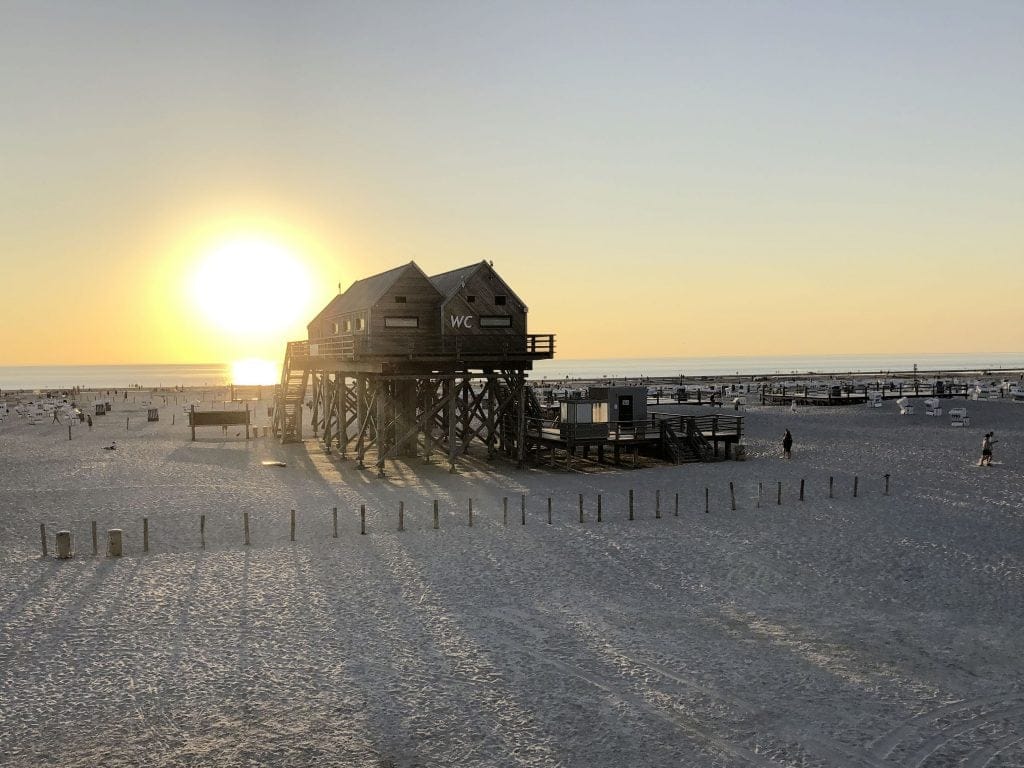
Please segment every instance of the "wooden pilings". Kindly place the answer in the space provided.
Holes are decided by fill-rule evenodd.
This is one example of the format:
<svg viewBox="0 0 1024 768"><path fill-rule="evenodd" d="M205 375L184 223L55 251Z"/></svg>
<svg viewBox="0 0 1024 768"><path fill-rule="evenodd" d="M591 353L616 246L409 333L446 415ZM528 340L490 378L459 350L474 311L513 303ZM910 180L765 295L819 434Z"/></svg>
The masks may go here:
<svg viewBox="0 0 1024 768"><path fill-rule="evenodd" d="M118 557L123 548L123 534L121 529L108 529L108 556ZM807 478L800 478L797 497L801 503L814 498L815 481L811 477L811 486L808 492ZM477 500L471 497L467 499L468 527L479 528ZM576 493L577 520L581 525L587 523L586 494ZM626 491L627 517L630 522L636 520L636 491L631 488ZM654 519L663 519L666 511L663 507L661 489L655 489L652 502ZM141 553L150 552L150 530L148 517L142 517ZM40 548L44 558L51 552L48 540L46 523L39 523ZM729 509L735 512L738 508L736 481L728 481ZM250 512L242 512L244 545L251 546ZM297 509L289 509L289 541L295 542L297 529ZM206 529L207 515L199 515L199 543L202 550L207 548ZM94 519L90 523L93 556L99 556L98 523ZM435 498L432 502L432 529L440 530L440 500ZM330 507L332 538L339 539L338 507ZM520 494L520 525L527 526L527 494ZM879 488L879 495L891 495L891 474L887 473L881 476L883 482ZM596 493L596 522L603 523L603 493ZM398 504L398 531L405 531L405 503L401 500ZM851 498L858 499L861 495L859 473L852 476ZM553 525L554 498L549 495L546 499L547 525ZM502 526L508 527L509 499L502 496ZM366 505L359 506L360 534L366 535ZM756 508L760 507L764 499L764 481L757 481ZM776 506L783 506L783 481L776 481ZM828 476L828 498L835 498L836 476ZM704 486L704 513L710 514L710 486ZM675 491L673 515L679 518L680 493ZM52 550L59 557L70 550L67 546L58 545ZM68 528L67 532L71 537L70 551L74 550L74 530Z"/></svg>

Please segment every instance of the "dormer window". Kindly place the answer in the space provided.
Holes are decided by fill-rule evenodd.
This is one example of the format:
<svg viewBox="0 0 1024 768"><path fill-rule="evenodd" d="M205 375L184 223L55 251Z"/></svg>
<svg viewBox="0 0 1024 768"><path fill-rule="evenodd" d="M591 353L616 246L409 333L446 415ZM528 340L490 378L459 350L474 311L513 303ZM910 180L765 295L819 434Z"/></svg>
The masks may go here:
<svg viewBox="0 0 1024 768"><path fill-rule="evenodd" d="M403 295L396 295L394 298L394 302L399 304L403 304L407 303L407 297Z"/></svg>
<svg viewBox="0 0 1024 768"><path fill-rule="evenodd" d="M476 295L467 295L465 300L469 303L475 303L476 299Z"/></svg>
<svg viewBox="0 0 1024 768"><path fill-rule="evenodd" d="M508 298L504 295L499 294L495 296L495 306L502 306L506 305L507 299Z"/></svg>

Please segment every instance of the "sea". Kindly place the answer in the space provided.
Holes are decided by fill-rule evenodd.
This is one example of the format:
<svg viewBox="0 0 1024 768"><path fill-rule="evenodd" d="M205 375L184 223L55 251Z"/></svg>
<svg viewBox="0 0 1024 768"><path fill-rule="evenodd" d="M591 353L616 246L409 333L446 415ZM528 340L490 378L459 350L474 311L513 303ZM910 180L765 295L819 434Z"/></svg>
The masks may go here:
<svg viewBox="0 0 1024 768"><path fill-rule="evenodd" d="M529 378L562 381L566 380L635 379L685 376L692 377L709 377L731 375L781 375L801 373L878 373L918 371L1024 371L1024 353L878 354L799 356L746 356L590 359L557 359L537 361ZM0 391L14 390L62 389L77 386L85 389L140 387L210 387L231 384L271 384L276 382L232 381L232 366L229 362L208 364L91 365L0 366Z"/></svg>

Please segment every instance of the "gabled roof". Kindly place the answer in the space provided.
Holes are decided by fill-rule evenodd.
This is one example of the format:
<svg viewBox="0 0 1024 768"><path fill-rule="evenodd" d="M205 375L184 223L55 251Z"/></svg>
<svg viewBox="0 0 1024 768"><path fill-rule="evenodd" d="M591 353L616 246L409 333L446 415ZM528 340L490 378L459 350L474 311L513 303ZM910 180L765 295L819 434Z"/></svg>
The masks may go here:
<svg viewBox="0 0 1024 768"><path fill-rule="evenodd" d="M527 306L521 299L496 272L490 262L482 261L477 263L436 275L429 278L434 285L444 297L445 302L452 298L459 290L465 282L475 275L478 270L485 269L489 270L491 274L500 280L514 300L525 310Z"/></svg>
<svg viewBox="0 0 1024 768"><path fill-rule="evenodd" d="M308 325L312 325L326 315L337 315L366 310L370 308L383 297L396 281L409 269L415 269L425 280L430 280L413 260L409 263L378 274L356 281L343 293L331 300L325 308L319 312Z"/></svg>
<svg viewBox="0 0 1024 768"><path fill-rule="evenodd" d="M476 270L480 269L486 262L481 262L473 264L436 275L429 278L430 280L446 300L455 294L466 280L467 280L474 274Z"/></svg>

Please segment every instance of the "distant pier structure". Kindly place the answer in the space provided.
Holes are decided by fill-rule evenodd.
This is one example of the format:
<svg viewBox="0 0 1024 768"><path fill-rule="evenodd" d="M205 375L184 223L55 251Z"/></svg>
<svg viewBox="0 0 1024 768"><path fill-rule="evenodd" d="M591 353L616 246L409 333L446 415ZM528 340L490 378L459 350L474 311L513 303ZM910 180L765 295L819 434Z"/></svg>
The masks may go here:
<svg viewBox="0 0 1024 768"><path fill-rule="evenodd" d="M555 335L527 333L527 306L488 262L484 261L429 277L413 262L358 281L337 296L308 324L308 340L288 342L273 420L274 433L284 442L302 441L302 405L311 403L313 428L327 450L353 455L360 465L371 455L381 477L388 459L421 457L428 462L441 453L454 471L457 459L475 442L484 445L490 459L500 452L523 463L527 447L527 420L541 417L541 410L526 379L535 361L554 357Z"/></svg>

